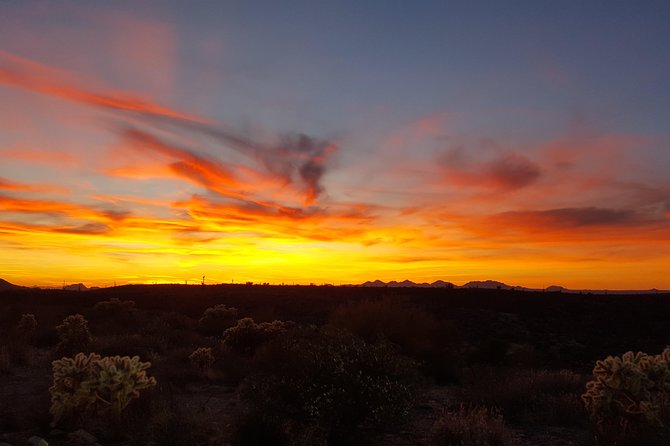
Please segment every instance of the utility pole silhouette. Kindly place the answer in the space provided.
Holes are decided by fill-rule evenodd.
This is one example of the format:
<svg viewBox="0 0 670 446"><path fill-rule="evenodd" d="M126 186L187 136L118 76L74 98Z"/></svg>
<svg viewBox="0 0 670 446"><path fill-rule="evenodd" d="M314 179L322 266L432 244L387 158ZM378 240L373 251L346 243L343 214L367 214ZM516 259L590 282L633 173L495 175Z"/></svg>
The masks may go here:
<svg viewBox="0 0 670 446"><path fill-rule="evenodd" d="M201 285L204 286L205 284L205 277L203 274L202 279Z"/></svg>

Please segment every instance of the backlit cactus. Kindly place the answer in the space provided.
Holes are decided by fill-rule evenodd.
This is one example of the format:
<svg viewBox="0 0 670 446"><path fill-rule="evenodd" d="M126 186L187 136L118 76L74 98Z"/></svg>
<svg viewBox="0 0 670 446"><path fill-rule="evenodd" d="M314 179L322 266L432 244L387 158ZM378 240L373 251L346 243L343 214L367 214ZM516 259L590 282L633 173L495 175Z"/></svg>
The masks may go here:
<svg viewBox="0 0 670 446"><path fill-rule="evenodd" d="M60 342L58 346L58 352L61 354L70 354L76 351L85 350L92 339L88 327L88 322L82 314L75 314L66 317L61 324L56 327Z"/></svg>
<svg viewBox="0 0 670 446"><path fill-rule="evenodd" d="M17 329L21 337L26 338L26 339L31 337L37 328L37 320L34 314L26 313L28 314L22 314L20 319L17 325Z"/></svg>
<svg viewBox="0 0 670 446"><path fill-rule="evenodd" d="M625 432L644 427L662 426L660 415L670 402L670 346L661 354L654 356L641 352L627 352L621 356L611 356L597 362L593 370L594 379L587 384L587 392L581 396L586 408L601 431L605 431L610 427L618 426Z"/></svg>
<svg viewBox="0 0 670 446"><path fill-rule="evenodd" d="M206 347L198 347L194 352L189 355L189 359L192 365L198 368L201 373L204 373L207 369L211 367L215 359L212 353L212 348Z"/></svg>
<svg viewBox="0 0 670 446"><path fill-rule="evenodd" d="M139 391L156 385L155 378L146 376L146 371L150 366L150 362L141 362L137 356L131 358L127 356L102 357L94 353L88 354L79 353L73 357L66 357L52 362L54 382L49 390L51 394L51 412L54 426L66 415L80 415L86 413L112 413L116 415L120 414L134 398L139 397Z"/></svg>
<svg viewBox="0 0 670 446"><path fill-rule="evenodd" d="M224 304L218 304L211 307L207 308L198 322L200 329L204 332L211 335L220 335L223 331L232 326L237 322L238 312L237 308L232 307L228 307Z"/></svg>

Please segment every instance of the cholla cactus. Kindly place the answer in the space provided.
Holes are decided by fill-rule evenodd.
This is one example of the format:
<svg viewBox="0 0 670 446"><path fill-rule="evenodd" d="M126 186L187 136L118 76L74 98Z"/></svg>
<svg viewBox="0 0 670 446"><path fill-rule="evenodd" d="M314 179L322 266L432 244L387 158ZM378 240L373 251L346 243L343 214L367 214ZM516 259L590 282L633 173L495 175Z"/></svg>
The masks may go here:
<svg viewBox="0 0 670 446"><path fill-rule="evenodd" d="M233 307L228 307L224 304L217 304L217 305L207 308L198 322L200 329L208 334L219 335L226 329L234 325L235 325L238 315L238 309Z"/></svg>
<svg viewBox="0 0 670 446"><path fill-rule="evenodd" d="M294 326L294 322L277 320L270 322L265 322L258 324L251 318L246 317L237 321L237 325L233 327L226 329L223 334L222 340L225 347L242 355L250 355L254 353L258 347L267 342L274 337L289 330Z"/></svg>
<svg viewBox="0 0 670 446"><path fill-rule="evenodd" d="M88 322L83 315L78 314L68 316L64 319L62 324L56 327L58 334L61 341L58 346L58 351L63 354L71 353L75 351L80 351L85 349L92 340L88 327Z"/></svg>
<svg viewBox="0 0 670 446"><path fill-rule="evenodd" d="M95 390L96 384L96 378L93 363L97 362L101 357L94 353L87 355L79 352L74 358L66 357L52 362L54 385L49 389L51 396L51 405L50 412L54 418L52 424L55 425L65 415L86 411L94 405L96 400Z"/></svg>
<svg viewBox="0 0 670 446"><path fill-rule="evenodd" d="M101 408L110 410L116 414L120 414L132 400L139 397L139 391L156 385L156 379L146 376L146 370L152 365L148 362L141 362L138 356L131 357L125 356L102 357L96 364L97 379L96 386L96 397L101 404Z"/></svg>
<svg viewBox="0 0 670 446"><path fill-rule="evenodd" d="M25 338L30 338L36 330L37 326L37 320L34 314L27 313L29 314L22 314L20 319L17 325L17 328L21 336Z"/></svg>
<svg viewBox="0 0 670 446"><path fill-rule="evenodd" d="M662 424L659 417L663 408L670 402L670 346L662 353L653 357L642 352L627 352L620 356L611 356L597 362L593 370L594 379L587 384L587 392L581 396L586 408L601 431L618 423L625 433L640 426L658 426Z"/></svg>
<svg viewBox="0 0 670 446"><path fill-rule="evenodd" d="M79 353L73 357L66 357L52 362L54 381L53 386L49 390L51 394L51 406L50 411L53 416L53 425L57 424L63 416L87 413L110 412L117 415L135 398L139 397L139 391L156 385L155 378L146 376L146 370L152 364L140 362L137 356L131 358L124 356L103 357L94 353L87 355Z"/></svg>
<svg viewBox="0 0 670 446"><path fill-rule="evenodd" d="M213 365L215 359L212 353L212 348L206 347L198 347L194 352L189 355L189 359L192 364L199 369L200 372L203 373Z"/></svg>

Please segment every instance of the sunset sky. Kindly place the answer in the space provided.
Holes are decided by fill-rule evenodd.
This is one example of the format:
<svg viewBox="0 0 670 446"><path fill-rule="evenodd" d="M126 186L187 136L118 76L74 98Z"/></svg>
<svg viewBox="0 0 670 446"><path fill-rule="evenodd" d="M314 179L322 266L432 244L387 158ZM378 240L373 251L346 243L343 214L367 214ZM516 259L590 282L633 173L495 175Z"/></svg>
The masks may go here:
<svg viewBox="0 0 670 446"><path fill-rule="evenodd" d="M82 1L0 1L0 277L20 285L57 286L64 282L92 285L197 281L218 282L357 283L373 279L463 282L488 279L532 287L559 285L573 288L670 289L670 2L664 1L299 1L220 1L216 2Z"/></svg>

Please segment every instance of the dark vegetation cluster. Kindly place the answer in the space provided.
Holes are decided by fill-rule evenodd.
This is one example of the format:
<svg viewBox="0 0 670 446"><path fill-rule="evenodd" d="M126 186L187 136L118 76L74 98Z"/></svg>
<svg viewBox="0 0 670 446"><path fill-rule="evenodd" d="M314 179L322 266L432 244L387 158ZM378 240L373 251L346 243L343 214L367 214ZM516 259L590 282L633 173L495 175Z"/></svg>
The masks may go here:
<svg viewBox="0 0 670 446"><path fill-rule="evenodd" d="M668 329L670 296L598 296L473 289L408 289L341 287L278 287L243 285L197 286L119 286L87 292L52 290L16 290L0 292L0 441L17 446L39 436L50 445L330 445L437 445L441 446L576 445L670 445L670 355Z"/></svg>

